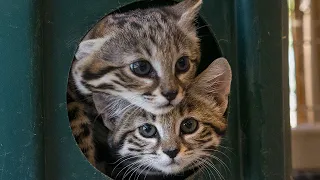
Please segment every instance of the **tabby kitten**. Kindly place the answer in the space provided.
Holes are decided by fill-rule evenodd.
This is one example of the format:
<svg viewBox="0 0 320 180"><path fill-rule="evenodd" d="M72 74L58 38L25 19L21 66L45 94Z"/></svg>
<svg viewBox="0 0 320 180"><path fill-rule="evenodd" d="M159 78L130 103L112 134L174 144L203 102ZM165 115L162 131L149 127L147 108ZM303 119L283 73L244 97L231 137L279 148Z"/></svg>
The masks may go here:
<svg viewBox="0 0 320 180"><path fill-rule="evenodd" d="M158 115L154 115L138 107L134 107L128 101L104 94L99 93L92 95L97 109L102 115L104 124L110 131L107 137L107 141L110 151L104 153L112 153L108 157L116 161L115 165L110 169L105 171L114 178L121 176L125 179L136 177L142 174L142 177L155 174L170 175L182 173L202 166L208 163L212 155L220 144L221 137L225 132L227 128L227 120L223 117L227 107L231 81L231 69L226 59L220 58L212 62L210 66L196 78L188 88L185 97L180 104L167 114Z"/></svg>
<svg viewBox="0 0 320 180"><path fill-rule="evenodd" d="M168 112L184 98L185 88L190 82L194 78L196 70L200 60L200 53L199 40L197 36L194 22L203 0L186 0L182 2L172 6L144 9L118 14L110 14L103 19L88 33L80 44L72 64L68 86L68 105L69 117L72 131L79 146L90 162L94 165L94 145L92 142L92 121L96 118L97 114L92 101L92 92L99 92L106 93L125 99L131 103L147 111L155 114L159 114Z"/></svg>
<svg viewBox="0 0 320 180"><path fill-rule="evenodd" d="M111 14L101 21L85 38L80 44L76 55L76 59L72 67L72 76L78 91L84 95L89 95L93 92L101 92L110 94L121 97L133 104L155 114L161 114L169 111L184 98L185 88L194 77L200 58L199 38L197 36L194 21L199 10L202 0L187 0L172 6L155 8L133 11L121 14Z"/></svg>

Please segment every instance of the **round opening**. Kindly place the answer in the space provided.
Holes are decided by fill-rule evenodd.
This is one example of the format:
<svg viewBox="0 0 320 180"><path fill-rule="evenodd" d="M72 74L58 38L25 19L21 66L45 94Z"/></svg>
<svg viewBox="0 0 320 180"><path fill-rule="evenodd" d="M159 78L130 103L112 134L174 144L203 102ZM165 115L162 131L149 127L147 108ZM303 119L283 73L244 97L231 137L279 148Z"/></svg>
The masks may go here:
<svg viewBox="0 0 320 180"><path fill-rule="evenodd" d="M130 170L135 171L136 166L134 164L127 166L131 168L123 170L124 167L118 168L119 162L123 162L127 158L118 158L118 156L113 156L118 149L111 147L108 143L108 136L110 136L110 126L114 125L111 123L105 122L103 116L97 111L91 95L88 95L87 88L91 84L86 84L82 82L78 82L72 77L73 73L78 73L85 70L73 63L70 73L68 88L68 101L67 99L70 124L76 141L82 152L94 166L108 176L114 178L119 178L126 177ZM195 18L197 35L201 41L200 42L201 61L197 69L197 75L205 69L216 59L222 56L222 53L212 32L210 27L200 15ZM112 12L100 20L84 37L84 39L91 39L92 34L96 33L96 27L100 25L108 15L115 14L122 14L137 9L145 9L176 4L174 1L152 0L154 1L141 1L132 3L122 7ZM104 65L97 63L93 69L96 69L96 72L87 73L88 79L92 80L100 78L107 72L114 70L111 68L98 69ZM194 169L172 176L166 176L166 179L184 179L194 173ZM162 175L151 175L141 175L140 178L147 179L164 179ZM153 135L151 130L152 128L144 125L141 131L143 130L145 136ZM142 74L149 69L144 64L143 67L145 68L139 69L138 73ZM99 84L105 88L115 88L109 83ZM89 43L85 45L91 48L96 48L100 45L94 45ZM174 157L174 150L167 153ZM138 173L130 177L133 178L139 176L139 170ZM80 56L86 56L85 52L78 54ZM108 30L101 30L101 32L105 32ZM73 68L78 70L76 71L72 71ZM75 57L73 62L77 61ZM140 88L132 86L131 88ZM143 66L140 62L139 66ZM141 116L149 116L144 114ZM190 129L186 129L187 133ZM183 67L184 63L180 66ZM117 83L115 80L113 83ZM121 107L124 109L127 107ZM193 123L193 121L187 121Z"/></svg>

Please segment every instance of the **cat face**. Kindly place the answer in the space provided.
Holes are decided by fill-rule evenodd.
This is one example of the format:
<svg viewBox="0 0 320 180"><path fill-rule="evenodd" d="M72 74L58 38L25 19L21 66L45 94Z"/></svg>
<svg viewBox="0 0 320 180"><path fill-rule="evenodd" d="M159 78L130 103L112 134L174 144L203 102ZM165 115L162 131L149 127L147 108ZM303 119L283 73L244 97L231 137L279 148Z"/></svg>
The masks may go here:
<svg viewBox="0 0 320 180"><path fill-rule="evenodd" d="M202 0L187 0L174 6L141 10L137 10L121 14L113 14L108 16L99 23L87 36L80 44L72 70L72 74L76 84L80 91L85 94L89 94L93 92L102 92L118 96L125 99L135 105L155 114L161 114L169 111L183 99L185 95L185 90L195 75L197 66L200 60L200 55L199 40L196 35L196 29L194 25L194 20L200 8Z"/></svg>
<svg viewBox="0 0 320 180"><path fill-rule="evenodd" d="M128 163L136 163L136 165L141 167L140 171L144 171L150 174L154 173L167 174L176 174L197 167L210 158L219 145L221 140L221 136L225 133L227 127L227 123L223 115L225 113L228 101L228 95L230 91L231 75L230 67L225 59L221 58L216 60L203 72L194 80L187 90L185 99L169 113L161 115L154 115L132 106L124 100L119 100L114 103L115 99L112 97L99 94L94 95L94 101L98 110L102 113L105 125L112 130L109 139L110 146L118 150L118 154L124 159L128 159ZM104 106L107 100L109 102L109 106Z"/></svg>

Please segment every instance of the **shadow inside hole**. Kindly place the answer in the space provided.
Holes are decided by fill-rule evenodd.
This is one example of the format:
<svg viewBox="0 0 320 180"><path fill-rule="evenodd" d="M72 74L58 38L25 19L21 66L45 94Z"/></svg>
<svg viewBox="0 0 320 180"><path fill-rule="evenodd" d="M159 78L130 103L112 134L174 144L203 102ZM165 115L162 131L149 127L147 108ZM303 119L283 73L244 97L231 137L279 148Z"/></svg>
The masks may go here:
<svg viewBox="0 0 320 180"><path fill-rule="evenodd" d="M198 68L198 74L208 67L213 60L222 56L222 53L216 40L212 32L211 31L210 27L201 16L198 16L196 23L198 36L201 40L200 44L201 48L201 61ZM94 137L96 144L96 159L98 159L102 162L108 162L109 166L105 167L106 173L109 177L114 167L113 161L114 162L117 160L111 158L110 154L114 154L107 144L103 142L102 138L107 136L109 130L103 125L101 117L98 117L94 123L94 127L98 127L95 130ZM108 14L118 13L122 13L130 11L136 9L143 9L168 5L172 5L177 3L175 1L153 0L153 1L149 0L143 1L134 2L130 4L124 6ZM163 176L149 176L144 179L148 180L155 180L159 179L174 180L184 179L194 173L191 171L180 175L169 177L163 178Z"/></svg>

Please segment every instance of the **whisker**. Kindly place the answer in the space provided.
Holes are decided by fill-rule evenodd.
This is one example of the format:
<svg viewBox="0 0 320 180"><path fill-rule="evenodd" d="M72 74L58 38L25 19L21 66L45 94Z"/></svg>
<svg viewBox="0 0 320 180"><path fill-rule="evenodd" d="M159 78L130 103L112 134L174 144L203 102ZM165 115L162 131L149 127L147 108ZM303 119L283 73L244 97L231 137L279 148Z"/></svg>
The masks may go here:
<svg viewBox="0 0 320 180"><path fill-rule="evenodd" d="M150 170L154 168L151 167L151 164L146 167L148 167L147 171L148 170L145 174L144 176L144 180L146 179L147 175L150 171Z"/></svg>
<svg viewBox="0 0 320 180"><path fill-rule="evenodd" d="M216 160L221 164L222 164L222 165L224 168L226 175L227 173L226 171L227 169L230 174L231 172L231 171L227 165L219 158L215 156L211 156L212 158Z"/></svg>
<svg viewBox="0 0 320 180"><path fill-rule="evenodd" d="M136 173L140 168L141 170L141 167L145 166L145 163L149 162L148 159L146 160L141 160L141 161L137 167L132 169L127 173L129 174L130 172L130 176L129 179L131 179L132 175L134 175L135 174L134 180L135 178L136 180L136 176L137 174ZM125 177L128 175L123 176Z"/></svg>
<svg viewBox="0 0 320 180"><path fill-rule="evenodd" d="M220 145L219 144L219 149L220 147L225 149L230 152L234 155L236 156L234 152L232 150L234 149L231 148Z"/></svg>
<svg viewBox="0 0 320 180"><path fill-rule="evenodd" d="M127 175L131 174L132 175L136 169L137 169L142 165L139 165L135 167L133 167L137 164L138 164L140 163L137 163L133 164L127 168L127 169L123 175L122 180L124 180L127 176ZM129 180L131 177L130 175Z"/></svg>
<svg viewBox="0 0 320 180"><path fill-rule="evenodd" d="M216 176L215 175L211 170L212 169L208 166L209 165L205 163L205 159L200 159L203 166L208 173L209 177L210 180L210 175L213 175L214 179L216 180ZM209 172L210 170L210 174Z"/></svg>
<svg viewBox="0 0 320 180"><path fill-rule="evenodd" d="M204 26L197 27L196 31L197 30L198 30L205 27L210 27L210 25L202 25Z"/></svg>
<svg viewBox="0 0 320 180"><path fill-rule="evenodd" d="M203 169L207 172L203 174L207 175L205 176L209 176L209 179L212 179L210 178L212 174L216 180L216 178L214 174L208 166L204 163L204 159L201 158L201 154L197 153L195 155L199 157L196 159L197 164L198 162L198 167L199 167L201 171L203 172L201 169Z"/></svg>
<svg viewBox="0 0 320 180"><path fill-rule="evenodd" d="M140 169L143 165L143 162L139 163L139 165L131 169L128 169L125 173L123 177L123 179L128 175L130 174L129 179L130 180L133 174L135 174L136 170L137 172L139 168Z"/></svg>
<svg viewBox="0 0 320 180"><path fill-rule="evenodd" d="M124 169L129 168L135 165L140 163L140 160L137 161L132 163L128 165L127 165L120 170L117 174L115 178L116 180L117 178Z"/></svg>
<svg viewBox="0 0 320 180"><path fill-rule="evenodd" d="M200 158L197 158L195 163L195 167L198 166L199 168L199 169L204 176L205 174L206 178L208 175L208 179L210 179L210 172L209 174L208 170L204 169L208 172L206 174L203 170L204 167L202 166L204 166L203 163L201 163ZM201 164L197 165L197 163L199 163Z"/></svg>
<svg viewBox="0 0 320 180"><path fill-rule="evenodd" d="M216 149L211 149L205 148L204 150L216 152L220 153L226 157L231 164L231 160L228 155L227 155L221 151L220 151Z"/></svg>
<svg viewBox="0 0 320 180"><path fill-rule="evenodd" d="M148 159L150 160L144 163L145 164L147 165L144 169L141 170L136 179L138 180L142 172L146 169L147 169L148 166L149 165L145 163L151 162L151 159Z"/></svg>
<svg viewBox="0 0 320 180"><path fill-rule="evenodd" d="M118 159L114 162L108 163L109 164L116 164L117 162L122 160L123 159L130 157L136 157L134 156L124 156Z"/></svg>
<svg viewBox="0 0 320 180"><path fill-rule="evenodd" d="M129 156L129 157L123 160L114 167L112 172L110 173L113 174L114 170L120 165L124 162L134 158L137 158L141 156Z"/></svg>
<svg viewBox="0 0 320 180"><path fill-rule="evenodd" d="M213 164L209 161L205 159L203 159L204 161L203 162L205 163L213 169L215 170L215 171L218 175L220 179L222 178L224 180L225 180L225 179L220 172L214 165L215 164Z"/></svg>
<svg viewBox="0 0 320 180"><path fill-rule="evenodd" d="M217 160L223 167L226 173L227 169L228 170L230 174L231 172L231 171L225 162L224 162L219 158L213 155L205 154L204 153L202 154L208 157L212 157L210 158Z"/></svg>

